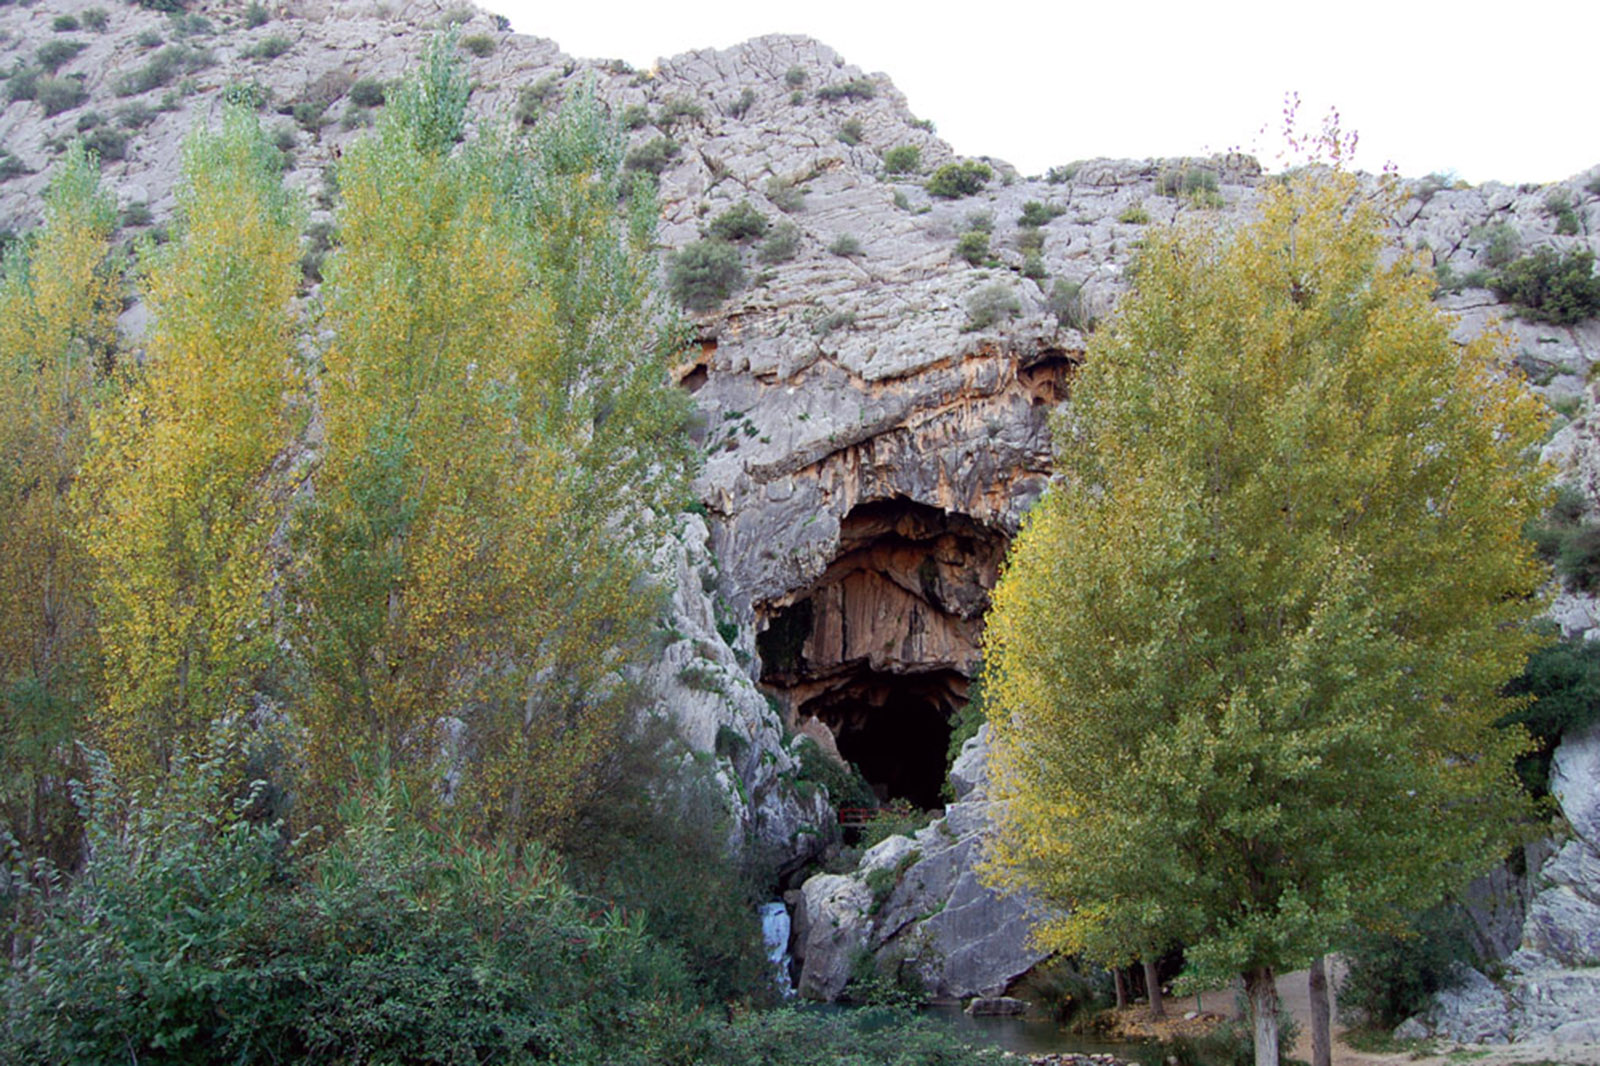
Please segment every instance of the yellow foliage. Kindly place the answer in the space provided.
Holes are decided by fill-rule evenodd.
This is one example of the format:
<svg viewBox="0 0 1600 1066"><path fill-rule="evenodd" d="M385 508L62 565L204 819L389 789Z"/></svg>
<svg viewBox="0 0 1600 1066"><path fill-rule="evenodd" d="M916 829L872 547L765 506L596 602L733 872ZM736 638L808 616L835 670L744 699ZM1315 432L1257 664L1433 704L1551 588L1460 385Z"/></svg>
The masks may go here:
<svg viewBox="0 0 1600 1066"><path fill-rule="evenodd" d="M168 249L147 255L143 294L154 320L142 367L132 372L125 393L101 412L83 488L88 544L99 570L95 593L104 659L99 739L119 764L138 773L163 768L174 752L204 736L212 722L239 717L250 708L251 687L273 655L268 597L272 586L271 537L280 520L271 482L273 465L289 438L286 401L295 383L295 295L299 277L297 213L253 115L230 109L219 132L197 129L186 142L176 241Z"/></svg>
<svg viewBox="0 0 1600 1066"><path fill-rule="evenodd" d="M115 207L99 187L97 167L78 144L60 162L46 200L45 224L36 239L8 259L0 286L0 819L31 844L40 845L67 820L65 778L75 763L73 745L91 644L89 566L78 540L67 496L88 442L89 409L103 365L109 362L118 304L115 271L107 258Z"/></svg>
<svg viewBox="0 0 1600 1066"><path fill-rule="evenodd" d="M1349 177L1333 174L1268 188L1259 220L1230 233L1194 227L1151 233L1114 327L1096 334L1056 435L1062 476L1028 517L995 595L985 646L999 794L1009 801L988 874L1062 908L1040 937L1114 963L1181 941L1196 964L1217 973L1305 963L1361 916L1424 903L1498 858L1519 806L1510 763L1524 738L1492 724L1515 706L1499 694L1537 642L1524 625L1539 612L1542 572L1520 530L1545 502L1545 477L1530 457L1544 425L1539 406L1518 384L1495 335L1458 346L1430 302L1430 281L1404 259L1385 264L1376 211Z"/></svg>

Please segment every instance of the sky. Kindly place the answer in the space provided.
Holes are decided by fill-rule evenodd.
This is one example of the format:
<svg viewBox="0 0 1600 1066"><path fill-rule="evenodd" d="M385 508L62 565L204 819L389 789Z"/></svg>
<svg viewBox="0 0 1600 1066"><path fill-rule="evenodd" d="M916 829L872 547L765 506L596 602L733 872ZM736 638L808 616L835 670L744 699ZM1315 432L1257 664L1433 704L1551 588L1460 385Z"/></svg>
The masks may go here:
<svg viewBox="0 0 1600 1066"><path fill-rule="evenodd" d="M1030 175L1082 158L1196 155L1240 147L1273 171L1284 167L1282 111L1286 93L1300 94L1300 129L1313 131L1334 107L1345 131L1360 134L1355 166L1372 172L1392 163L1405 177L1444 173L1473 182L1546 182L1565 179L1600 163L1600 0L1547 0L1527 7L1471 1L1349 0L1324 4L1224 0L1052 3L976 0L908 3L879 0L684 0L644 4L631 0L478 0L480 5L510 18L514 31L553 39L575 58L621 58L639 68L691 49L728 46L765 33L801 33L823 41L865 72L889 74L918 117L934 120L939 134L960 154L1000 157Z"/></svg>

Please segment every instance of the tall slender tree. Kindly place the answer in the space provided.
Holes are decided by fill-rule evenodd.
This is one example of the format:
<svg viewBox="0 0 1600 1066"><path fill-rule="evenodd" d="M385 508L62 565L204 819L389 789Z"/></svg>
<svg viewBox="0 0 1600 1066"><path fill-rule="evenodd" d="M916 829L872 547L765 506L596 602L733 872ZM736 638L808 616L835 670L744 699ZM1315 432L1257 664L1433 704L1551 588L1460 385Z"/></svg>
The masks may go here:
<svg viewBox="0 0 1600 1066"><path fill-rule="evenodd" d="M218 720L237 719L250 710L253 689L274 654L269 597L272 586L271 539L281 520L281 494L273 486L273 466L291 437L288 401L296 380L297 318L293 303L300 280L297 201L282 187L280 164L251 111L230 107L217 130L197 128L184 145L174 243L145 252L143 292L154 322L140 367L130 370L126 391L102 411L82 483L89 549L97 566L95 593L103 655L103 689L96 717L100 741L119 763L135 773L163 769L176 751L200 738Z"/></svg>
<svg viewBox="0 0 1600 1066"><path fill-rule="evenodd" d="M79 734L92 658L90 566L78 537L69 495L89 440L89 413L114 343L118 277L108 252L115 221L114 201L100 188L97 161L75 142L59 162L45 200L45 222L35 237L10 251L0 283L0 821L32 849L48 849L60 857L73 819L65 781L76 764L73 741Z"/></svg>
<svg viewBox="0 0 1600 1066"><path fill-rule="evenodd" d="M381 758L412 779L446 780L457 801L479 810L485 831L556 839L594 783L634 697L623 670L639 653L657 603L646 591L636 535L683 486L682 402L668 389L665 368L671 347L653 300L648 243L653 206L620 183L620 141L593 98L581 93L525 147L488 131L457 147L466 132L464 78L442 37L372 136L346 151L341 168L342 207L324 295L331 334L320 385L324 454L315 475L315 500L300 516L297 632L310 671L303 712L313 790L323 808L354 758Z"/></svg>
<svg viewBox="0 0 1600 1066"><path fill-rule="evenodd" d="M1057 948L1102 944L1098 929L1137 928L1182 943L1198 972L1242 975L1254 1009L1257 1063L1277 1062L1275 974L1325 953L1354 922L1401 907L1417 907L1500 858L1523 801L1510 766L1526 737L1494 726L1516 703L1500 694L1537 642L1526 624L1539 612L1542 571L1520 530L1545 501L1545 478L1532 457L1545 420L1490 336L1459 346L1430 302L1430 281L1406 259L1385 253L1375 210L1351 176L1314 172L1265 188L1259 219L1232 232L1187 227L1151 234L1114 327L1096 334L1057 434L1062 476L1028 517L996 592L985 644L999 794L1008 801L989 872L1062 907L1040 936Z"/></svg>

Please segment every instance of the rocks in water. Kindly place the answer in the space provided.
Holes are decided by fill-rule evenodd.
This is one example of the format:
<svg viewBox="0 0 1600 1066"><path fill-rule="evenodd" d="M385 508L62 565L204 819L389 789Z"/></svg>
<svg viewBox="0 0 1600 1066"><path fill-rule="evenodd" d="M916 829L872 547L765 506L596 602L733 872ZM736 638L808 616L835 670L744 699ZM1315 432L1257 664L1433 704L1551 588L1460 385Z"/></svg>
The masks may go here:
<svg viewBox="0 0 1600 1066"><path fill-rule="evenodd" d="M975 1016L1019 1016L1026 1013L1031 1004L1009 996L997 996L995 997L975 997L969 1001L964 1009L965 1014Z"/></svg>

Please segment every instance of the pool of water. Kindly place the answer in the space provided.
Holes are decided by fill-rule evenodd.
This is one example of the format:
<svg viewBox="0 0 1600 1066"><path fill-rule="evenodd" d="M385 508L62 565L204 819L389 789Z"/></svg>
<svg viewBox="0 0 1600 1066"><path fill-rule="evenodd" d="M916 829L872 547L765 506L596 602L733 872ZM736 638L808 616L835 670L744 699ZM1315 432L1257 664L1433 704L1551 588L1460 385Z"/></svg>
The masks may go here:
<svg viewBox="0 0 1600 1066"><path fill-rule="evenodd" d="M1018 1054L1072 1053L1081 1054L1110 1054L1122 1059L1130 1059L1138 1044L1125 1041L1111 1041L1075 1033L1063 1028L1048 1018L975 1016L966 1015L958 1004L928 1006L924 1012L941 1019L975 1043L984 1042Z"/></svg>

